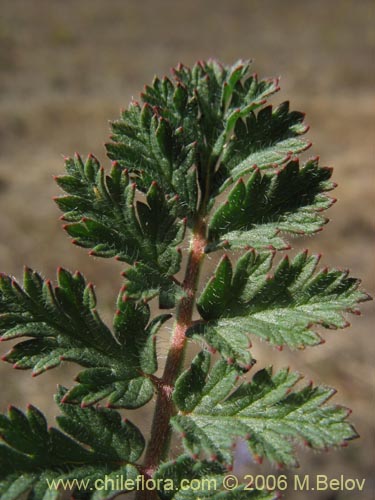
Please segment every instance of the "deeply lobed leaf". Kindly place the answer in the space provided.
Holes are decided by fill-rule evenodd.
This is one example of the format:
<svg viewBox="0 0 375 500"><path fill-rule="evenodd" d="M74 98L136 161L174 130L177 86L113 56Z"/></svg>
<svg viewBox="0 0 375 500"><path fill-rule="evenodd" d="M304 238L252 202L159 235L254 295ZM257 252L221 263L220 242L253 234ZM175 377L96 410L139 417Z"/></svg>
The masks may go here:
<svg viewBox="0 0 375 500"><path fill-rule="evenodd" d="M355 309L358 303L368 300L369 296L358 289L360 280L349 277L348 272L335 269L316 271L320 256L309 256L306 251L299 254L290 262L286 256L276 268L273 275L269 274L272 266L273 254L269 252L259 253L249 251L239 259L234 270L228 257L224 255L214 274L207 284L197 302L198 308L203 320L194 324L187 332L188 336L202 337L224 357L231 362L248 369L253 362L249 349L249 335L254 335L276 346L286 346L297 348L319 344L321 339L317 332L311 329L315 325L320 325L326 328L343 328L348 325L342 313Z"/></svg>
<svg viewBox="0 0 375 500"><path fill-rule="evenodd" d="M178 247L184 236L186 219L177 220L179 205L177 196L167 199L163 191L156 182L151 183L146 192L146 202L136 199L136 184L132 182L127 172L117 164L113 165L110 175L106 175L99 163L93 156L89 156L84 164L78 154L74 159L66 159L67 175L56 177L57 184L69 194L54 199L64 213L63 219L69 222L63 227L73 239L74 244L90 249L90 255L105 257L113 257L132 265L140 261L144 270L141 274L143 278L152 271L152 282L148 288L144 285L142 293L137 285L130 280L130 289L136 299L142 296L149 299L158 294L162 294L161 306L172 307L174 300L175 285L171 278L180 270L181 253ZM140 275L140 268L131 272Z"/></svg>
<svg viewBox="0 0 375 500"><path fill-rule="evenodd" d="M294 156L306 150L312 143L300 137L307 132L308 128L304 123L304 114L296 111L289 112L289 102L284 102L275 108L268 106L260 110L258 114L252 113L244 120L237 120L231 140L227 144L222 156L220 165L213 179L213 184L218 192L222 192L228 185L252 171L254 167L264 170L273 168L286 163Z"/></svg>
<svg viewBox="0 0 375 500"><path fill-rule="evenodd" d="M241 177L229 194L226 202L218 207L209 222L209 230L207 252L215 250L222 247L234 249L249 248L261 249L272 248L279 250L289 248L279 233L284 232L298 234L310 234L320 230L327 221L320 213L330 207L335 200L324 194L334 188L335 184L330 181L331 169L318 167L318 159L308 160L303 167L299 167L298 159L291 161L275 172L262 174L258 167L254 169L246 185Z"/></svg>
<svg viewBox="0 0 375 500"><path fill-rule="evenodd" d="M288 103L283 104L274 110L270 107L263 107L267 97L280 90L276 79L259 80L257 75L249 73L250 63L242 60L230 67L223 66L215 60L204 62L198 62L191 70L182 64L173 70L173 78L156 78L151 86L146 86L145 91L141 96L143 106L136 102L123 112L120 119L112 124L112 142L107 145L108 155L129 171L145 193L153 180L157 180L169 196L178 194L183 211L192 223L197 209L197 202L211 206L216 195L234 180L244 175L256 164L262 169L285 163L292 154L298 154L311 144L299 137L307 131L303 113L290 112Z"/></svg>
<svg viewBox="0 0 375 500"><path fill-rule="evenodd" d="M8 416L0 415L0 431L4 442L0 446L0 491L2 500L15 500L26 493L29 500L45 500L58 497L59 491L50 490L46 481L76 479L91 480L88 491L78 490L73 494L73 498L81 498L84 492L86 498L96 500L104 498L115 491L104 490L95 492L93 487L95 479L102 479L106 476L114 479L120 474L125 478L135 478L138 472L133 464L141 456L144 446L144 439L139 430L128 420L122 421L119 412L103 408L89 408L83 409L77 406L61 404L66 390L60 387L56 399L63 414L57 418L60 429L48 428L45 418L39 410L32 406L28 407L26 414L13 407L9 409Z"/></svg>
<svg viewBox="0 0 375 500"><path fill-rule="evenodd" d="M191 371L184 372L177 381L173 397L179 411L178 415L172 418L172 424L177 431L181 432L185 449L191 453L215 455L219 460L229 463L233 461L232 445L235 439L240 438L246 440L252 453L259 458L266 457L273 462L294 467L297 463L293 443L304 442L316 450L341 445L357 436L355 430L346 420L349 411L344 408L324 404L334 394L334 390L320 386L314 387L310 385L292 392L293 387L302 377L298 374L283 370L273 375L269 368L257 372L250 383L242 383L234 388L238 375L236 369L222 360L217 362L209 372L209 354L203 350L193 361ZM188 390L194 393L194 397L185 402L184 396Z"/></svg>
<svg viewBox="0 0 375 500"><path fill-rule="evenodd" d="M0 445L0 492L3 500L12 500L27 492L29 500L56 500L58 492L46 491L46 479L112 477L135 478L138 472L134 463L143 452L144 442L139 430L112 410L85 408L107 397L109 407L138 408L148 402L153 394L157 359L155 347L156 333L170 315L156 316L151 322L148 302L158 295L160 308L176 307L177 323L182 309L188 312L195 293L189 283L189 264L183 285L174 277L181 267L181 245L187 224L193 231L208 219L207 253L222 248L272 250L287 249L281 233L310 234L320 230L327 220L320 214L334 202L325 193L333 188L330 169L319 167L317 158L306 162L302 167L295 156L311 146L302 136L308 131L302 112L290 111L288 101L276 107L265 106L267 98L279 90L277 79L261 80L249 73L250 62L240 61L229 67L212 60L198 63L191 69L181 65L173 70L173 78L155 79L141 95L142 105L134 101L112 125L111 143L107 144L108 155L114 162L108 176L92 154L84 162L79 155L66 160L67 174L55 179L66 194L56 199L66 222L65 229L75 242L96 256L114 257L132 266L123 273L126 281L119 295L112 331L99 319L93 287L80 275L59 270L57 287L26 268L23 288L5 275L0 278L0 332L3 340L30 337L16 345L3 359L22 369L31 368L35 376L68 360L84 366L73 389L59 391L58 400L64 414L57 419L62 430L47 429L43 415L31 406L25 415L12 407L8 417L0 416L0 429L5 443ZM207 352L200 353L172 387L177 413L172 419L173 427L181 433L186 451L198 456L197 460L186 455L158 467L154 478L173 478L178 485L182 478L216 480L215 490L158 489L160 499L273 499L272 492L247 492L242 486L231 492L223 490L224 464L232 462L232 444L237 437L246 440L255 457L265 457L281 465L296 465L294 443L303 442L317 449L340 445L357 435L347 420L347 409L325 404L335 391L320 386L292 390L301 377L284 369L273 376L271 369L258 371L250 384L238 382L240 371L247 371L254 363L249 348L252 334L280 347L300 348L322 342L314 327L345 328L344 312L356 312L356 304L370 298L358 289L359 282L338 269L315 271L320 257L301 253L291 262L285 257L271 274L273 253L250 251L241 257L234 268L225 255L196 303L202 320L191 324L186 335L204 340L224 358L210 369L211 359ZM75 499L104 499L109 492L74 492ZM226 201L208 218L217 197L233 184ZM200 460L198 455L209 455L211 460Z"/></svg>
<svg viewBox="0 0 375 500"><path fill-rule="evenodd" d="M163 117L157 109L153 108L147 103L142 107L134 101L122 114L121 119L112 123L113 134L111 137L114 142L107 144L108 156L130 172L142 191L146 192L153 181L157 182L163 189L165 193L172 197L179 196L179 212L181 216L190 215L195 212L198 198L197 173L195 166L196 144L186 135L185 128L181 126L187 120L181 118L176 125Z"/></svg>
<svg viewBox="0 0 375 500"><path fill-rule="evenodd" d="M113 335L100 318L96 309L96 299L92 284L87 284L80 273L72 274L61 268L58 273L58 286L53 287L49 280L43 280L39 274L26 267L22 289L15 280L3 275L0 280L0 331L2 340L9 340L21 337L32 338L17 344L2 358L20 369L33 369L33 375L38 375L49 369L59 366L63 360L77 363L87 368L77 376L78 384L71 389L65 397L67 402L79 402L84 406L92 404L104 398L108 398L108 404L112 406L130 408L141 406L149 401L153 394L153 385L148 377L158 369L155 348L155 335L162 324L171 316L161 315L149 322L150 312L148 305L133 302L121 291L118 300L118 308L115 315Z"/></svg>

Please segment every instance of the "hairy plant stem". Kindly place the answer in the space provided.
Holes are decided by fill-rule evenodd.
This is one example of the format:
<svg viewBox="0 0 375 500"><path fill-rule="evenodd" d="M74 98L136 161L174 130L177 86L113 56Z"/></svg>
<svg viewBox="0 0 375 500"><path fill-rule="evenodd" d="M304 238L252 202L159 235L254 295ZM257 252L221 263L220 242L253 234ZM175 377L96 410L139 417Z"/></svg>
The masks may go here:
<svg viewBox="0 0 375 500"><path fill-rule="evenodd" d="M176 320L163 374L160 381L149 443L146 451L143 472L146 478L150 478L160 463L167 455L171 437L170 419L175 413L175 408L171 397L175 381L181 371L186 343L186 330L191 325L197 286L206 243L206 225L203 218L198 218L193 230L190 245L190 250L183 283L184 296L176 306ZM150 491L137 491L136 500L151 500L157 498L156 492Z"/></svg>

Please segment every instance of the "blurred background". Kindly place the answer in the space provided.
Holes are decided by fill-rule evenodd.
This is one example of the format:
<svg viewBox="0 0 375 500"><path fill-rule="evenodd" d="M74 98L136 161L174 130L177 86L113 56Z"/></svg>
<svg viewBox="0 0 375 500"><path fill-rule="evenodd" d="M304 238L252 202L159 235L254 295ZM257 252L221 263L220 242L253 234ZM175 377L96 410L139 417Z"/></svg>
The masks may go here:
<svg viewBox="0 0 375 500"><path fill-rule="evenodd" d="M52 278L58 265L83 271L96 284L102 315L110 321L116 295L121 283L119 263L89 258L84 250L72 246L60 227L59 212L50 198L60 192L51 177L63 171L62 155L95 153L107 166L103 145L109 134L108 120L113 119L155 74L162 75L179 62L191 65L198 59L215 57L229 64L240 58L254 58L254 70L261 76L281 76L282 92L273 98L274 103L291 99L291 108L305 111L311 128L309 136L315 144L307 155L320 155L322 164L335 167L334 179L339 185L334 195L340 200L330 211L331 224L315 238L292 240L296 249L308 247L313 251L323 252L323 263L350 269L355 276L362 277L365 290L374 292L374 140L375 96L374 91L375 3L367 0L262 0L206 0L183 2L158 0L0 0L0 271L20 277L25 263ZM314 380L338 388L336 401L353 408L352 419L361 437L346 449L318 454L301 450L301 474L324 474L366 479L366 492L311 492L307 495L310 500L374 499L375 345L373 327L375 319L372 303L363 305L364 317L351 317L352 327L343 331L325 332L326 345L302 352L276 352L267 346L254 344L259 367L273 363L278 367L290 365ZM77 368L64 366L33 380L28 372L14 372L9 365L1 363L1 411L11 402L24 408L29 401L43 409L52 421L57 410L50 400L57 382L70 385ZM272 469L254 464L240 445L236 464L240 473L263 473ZM133 420L147 432L151 405L135 414ZM288 491L287 499L305 498L305 494ZM168 338L165 332L160 341L160 349L164 354ZM10 346L1 345L2 354Z"/></svg>

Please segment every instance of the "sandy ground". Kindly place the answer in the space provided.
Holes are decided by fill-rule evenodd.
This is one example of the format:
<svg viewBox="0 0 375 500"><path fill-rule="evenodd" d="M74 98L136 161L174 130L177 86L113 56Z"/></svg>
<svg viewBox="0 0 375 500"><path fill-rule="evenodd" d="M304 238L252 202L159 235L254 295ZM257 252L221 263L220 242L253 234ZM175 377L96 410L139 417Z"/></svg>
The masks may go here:
<svg viewBox="0 0 375 500"><path fill-rule="evenodd" d="M281 76L282 91L273 102L290 99L293 108L305 111L311 127L310 137L315 143L308 155L320 154L322 163L335 167L334 179L340 184L336 191L339 202L330 211L331 224L317 237L293 241L294 246L324 253L324 264L349 267L354 275L362 277L364 286L370 292L374 290L373 228L374 190L374 69L374 2L363 0L270 1L218 0L181 2L171 1L64 0L1 0L0 16L0 259L2 271L20 277L24 263L53 278L57 265L80 270L96 283L103 315L110 320L116 294L119 287L121 266L113 262L88 258L84 251L72 246L60 228L59 213L50 198L59 192L51 177L63 170L62 154L92 152L105 162L103 142L108 138L108 120L117 117L118 113L155 73L163 74L179 61L190 65L196 60L213 56L230 63L239 58L255 58L254 69L262 76ZM302 453L300 474L327 474L334 478L342 474L357 478L366 478L366 491L362 493L328 492L311 492L305 497L311 500L374 499L374 369L375 345L372 326L375 318L373 304L363 306L364 316L352 318L352 329L326 333L327 344L301 353L278 352L259 344L254 345L259 365L291 366L314 380L338 388L337 401L353 408L353 420L362 438L345 449L326 454ZM29 401L43 409L51 419L56 412L51 397L57 382L69 385L77 369L68 365L32 380L29 373L15 372L3 362L1 369L1 408L13 403L23 407ZM244 451L238 454L239 472L263 473L269 468L252 464ZM146 431L149 425L149 407L132 418ZM304 498L306 494L288 492L286 499ZM163 353L167 343L165 333L159 344Z"/></svg>

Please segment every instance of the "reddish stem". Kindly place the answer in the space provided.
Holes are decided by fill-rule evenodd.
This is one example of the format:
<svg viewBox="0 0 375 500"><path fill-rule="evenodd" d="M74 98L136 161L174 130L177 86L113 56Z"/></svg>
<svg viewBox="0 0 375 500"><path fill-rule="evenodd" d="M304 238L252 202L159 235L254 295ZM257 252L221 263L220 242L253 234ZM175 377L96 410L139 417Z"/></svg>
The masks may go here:
<svg viewBox="0 0 375 500"><path fill-rule="evenodd" d="M196 225L193 231L190 248L189 259L187 265L183 284L184 296L177 305L176 312L176 322L169 349L163 374L158 385L158 393L149 443L146 452L143 472L146 478L151 478L153 474L168 451L171 431L170 420L175 413L175 408L171 397L174 385L182 367L186 342L186 331L191 324L199 274L206 244L206 226L202 218ZM150 491L138 491L135 500L151 500L157 498L156 492Z"/></svg>

